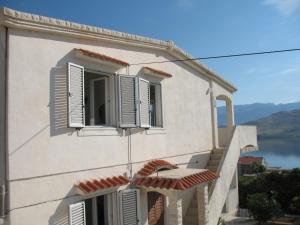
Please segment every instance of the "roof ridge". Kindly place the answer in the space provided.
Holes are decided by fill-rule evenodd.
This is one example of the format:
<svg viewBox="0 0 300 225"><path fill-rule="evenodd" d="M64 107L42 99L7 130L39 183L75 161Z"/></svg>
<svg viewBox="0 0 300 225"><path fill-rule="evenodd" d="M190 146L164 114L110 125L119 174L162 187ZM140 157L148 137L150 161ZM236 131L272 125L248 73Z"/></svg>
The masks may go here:
<svg viewBox="0 0 300 225"><path fill-rule="evenodd" d="M139 35L132 34L84 24L82 24L65 20L33 14L15 10L7 7L2 7L0 10L0 24L15 27L22 27L27 29L44 30L68 34L85 36L87 38L100 38L112 41L126 42L128 44L133 44L144 47L161 49L167 51L172 56L179 59L194 59L194 57L179 47L172 41L166 41ZM207 74L202 74L214 80L231 92L238 90L234 86L208 67L204 65L198 60L183 61L191 67L199 71L199 70Z"/></svg>

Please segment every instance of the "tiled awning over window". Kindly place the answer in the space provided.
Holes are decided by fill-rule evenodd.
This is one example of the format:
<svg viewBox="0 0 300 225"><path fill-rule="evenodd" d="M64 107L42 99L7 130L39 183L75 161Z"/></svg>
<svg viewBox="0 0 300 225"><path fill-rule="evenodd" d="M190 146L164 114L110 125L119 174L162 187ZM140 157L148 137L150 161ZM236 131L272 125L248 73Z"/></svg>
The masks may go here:
<svg viewBox="0 0 300 225"><path fill-rule="evenodd" d="M75 51L79 54L83 56L92 58L98 60L114 64L124 67L129 66L129 63L123 61L109 56L98 53L91 51L83 49L75 49Z"/></svg>
<svg viewBox="0 0 300 225"><path fill-rule="evenodd" d="M164 160L159 160L159 159L157 160L153 160L144 165L144 167L137 172L137 175L142 176L146 176L150 175L158 170L163 169L173 169L178 168L177 166L170 163Z"/></svg>
<svg viewBox="0 0 300 225"><path fill-rule="evenodd" d="M211 171L204 169L197 169L180 168L176 169L160 171L149 176L145 177L136 177L133 182L137 187L152 188L168 189L181 190L185 190L199 184L212 181L218 178L217 174Z"/></svg>
<svg viewBox="0 0 300 225"><path fill-rule="evenodd" d="M164 78L168 78L172 77L172 75L166 72L159 70L148 67L143 67L143 72L147 74L159 76Z"/></svg>
<svg viewBox="0 0 300 225"><path fill-rule="evenodd" d="M101 190L111 188L115 188L120 186L125 185L129 183L129 179L127 177L123 176L112 176L114 177L103 178L87 180L82 181L78 182L75 186L76 186L79 192L79 193L83 195L88 194Z"/></svg>

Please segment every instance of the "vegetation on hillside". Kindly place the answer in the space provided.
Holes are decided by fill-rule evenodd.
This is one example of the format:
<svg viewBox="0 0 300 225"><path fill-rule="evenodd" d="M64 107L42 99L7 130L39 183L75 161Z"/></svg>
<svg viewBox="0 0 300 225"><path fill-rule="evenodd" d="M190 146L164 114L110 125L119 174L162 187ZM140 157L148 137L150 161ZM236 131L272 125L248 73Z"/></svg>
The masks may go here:
<svg viewBox="0 0 300 225"><path fill-rule="evenodd" d="M268 139L300 139L300 110L294 110L292 111L275 113L270 116L254 121L252 121L245 124L252 125L256 125L258 129L258 136L259 140Z"/></svg>
<svg viewBox="0 0 300 225"><path fill-rule="evenodd" d="M279 172L265 173L259 174L256 176L246 177L248 176L239 177L239 192L240 208L248 208L254 215L256 212L256 217L264 221L265 219L263 215L257 215L257 208L262 207L261 211L268 210L263 207L271 208L271 212L264 213L272 217L276 215L280 216L281 211L286 214L296 214L300 215L300 169L294 169L291 171Z"/></svg>

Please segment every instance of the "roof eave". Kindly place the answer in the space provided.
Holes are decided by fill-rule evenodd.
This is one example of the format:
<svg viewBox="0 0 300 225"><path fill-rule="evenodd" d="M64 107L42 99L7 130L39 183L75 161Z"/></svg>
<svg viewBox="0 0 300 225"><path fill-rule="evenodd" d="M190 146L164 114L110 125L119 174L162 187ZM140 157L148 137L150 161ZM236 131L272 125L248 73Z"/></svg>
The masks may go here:
<svg viewBox="0 0 300 225"><path fill-rule="evenodd" d="M189 59L194 58L170 41L166 41L130 34L111 30L67 21L53 18L46 17L18 11L5 7L0 9L0 24L5 26L40 31L54 33L58 33L71 36L79 36L85 38L96 39L100 39L108 41L112 41L147 48L164 50L177 59ZM225 80L216 73L198 61L191 60L183 62L192 67L204 75L213 80L232 93L238 89L232 85L232 84Z"/></svg>

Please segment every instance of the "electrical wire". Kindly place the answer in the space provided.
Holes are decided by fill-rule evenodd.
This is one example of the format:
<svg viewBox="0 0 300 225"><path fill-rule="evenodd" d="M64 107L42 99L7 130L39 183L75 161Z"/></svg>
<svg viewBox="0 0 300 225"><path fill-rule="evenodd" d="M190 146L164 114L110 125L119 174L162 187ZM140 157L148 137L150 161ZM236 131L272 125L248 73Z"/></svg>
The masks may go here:
<svg viewBox="0 0 300 225"><path fill-rule="evenodd" d="M128 65L131 66L141 65L158 64L172 62L194 61L199 60L206 60L213 59L228 58L239 57L248 56L259 55L270 54L274 54L288 52L300 51L300 48L294 48L292 49L284 49L280 50L264 51L259 52L241 53L236 54L220 55L216 56L200 57L183 59L169 60L159 61L147 62L135 63Z"/></svg>

